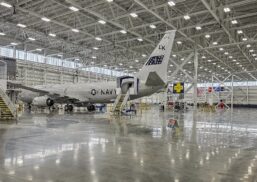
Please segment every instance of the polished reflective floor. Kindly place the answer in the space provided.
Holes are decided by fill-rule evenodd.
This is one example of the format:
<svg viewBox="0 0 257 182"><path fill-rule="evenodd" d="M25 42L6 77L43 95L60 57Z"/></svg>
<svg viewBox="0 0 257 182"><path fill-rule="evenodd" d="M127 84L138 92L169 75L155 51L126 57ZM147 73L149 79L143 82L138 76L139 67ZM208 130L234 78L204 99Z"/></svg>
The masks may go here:
<svg viewBox="0 0 257 182"><path fill-rule="evenodd" d="M120 118L111 117L107 114L96 113L92 114L60 114L56 113L46 114L24 114L17 123L0 123L0 182L20 182L27 181L50 182L125 182L211 182L221 181L226 182L246 181L252 182L257 181L257 111L252 109L234 109L233 114L229 111L213 113L197 112L174 113L170 111L160 112L157 107L153 107L149 110L139 111L136 116L124 116ZM168 119L177 119L179 127L174 129L167 127Z"/></svg>

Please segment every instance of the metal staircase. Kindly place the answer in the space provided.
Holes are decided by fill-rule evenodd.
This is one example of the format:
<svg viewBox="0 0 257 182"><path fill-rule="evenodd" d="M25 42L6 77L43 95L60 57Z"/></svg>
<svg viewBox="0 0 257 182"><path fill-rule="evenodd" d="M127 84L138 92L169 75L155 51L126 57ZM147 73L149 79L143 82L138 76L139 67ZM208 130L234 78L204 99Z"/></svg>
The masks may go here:
<svg viewBox="0 0 257 182"><path fill-rule="evenodd" d="M114 105L112 112L121 113L128 100L130 95L130 94L128 90L126 94L119 94L116 99Z"/></svg>
<svg viewBox="0 0 257 182"><path fill-rule="evenodd" d="M17 115L17 111L15 106L10 99L6 93L0 88L0 119L16 119Z"/></svg>

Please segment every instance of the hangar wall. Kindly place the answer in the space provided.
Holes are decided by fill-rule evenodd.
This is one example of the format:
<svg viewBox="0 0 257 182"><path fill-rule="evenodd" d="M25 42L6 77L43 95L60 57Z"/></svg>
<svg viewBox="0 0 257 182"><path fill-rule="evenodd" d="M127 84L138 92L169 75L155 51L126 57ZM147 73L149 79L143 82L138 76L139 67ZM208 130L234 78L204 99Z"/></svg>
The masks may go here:
<svg viewBox="0 0 257 182"><path fill-rule="evenodd" d="M89 72L75 69L58 66L35 62L21 60L17 60L17 65L16 80L21 82L26 85L34 85L51 84L72 83L83 82L87 82L106 81L115 80L115 78L107 75L92 73L94 72Z"/></svg>
<svg viewBox="0 0 257 182"><path fill-rule="evenodd" d="M234 105L244 105L257 106L257 86L236 86L235 85L233 95L234 95L233 99ZM167 96L165 93L161 92L162 93L158 93L151 95L152 96L142 98L141 101L147 103L154 103L154 104L163 102ZM220 99L224 99L227 104L231 104L231 92L220 92ZM193 89L189 89L191 90L185 94L185 98L184 100L191 103L192 102L193 94ZM209 98L211 98L211 94L206 93L208 94L200 97L198 97L198 102L203 102L208 101ZM213 96L213 102L216 103L220 100L215 96ZM174 97L172 95L174 94L169 94L167 95L171 97L175 98L175 94Z"/></svg>

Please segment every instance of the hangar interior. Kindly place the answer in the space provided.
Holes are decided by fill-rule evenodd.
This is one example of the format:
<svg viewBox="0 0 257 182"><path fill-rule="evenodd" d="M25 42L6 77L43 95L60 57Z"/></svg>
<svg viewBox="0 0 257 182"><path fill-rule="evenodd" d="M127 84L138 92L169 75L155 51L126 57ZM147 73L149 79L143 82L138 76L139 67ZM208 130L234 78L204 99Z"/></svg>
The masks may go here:
<svg viewBox="0 0 257 182"><path fill-rule="evenodd" d="M257 181L257 121L256 117L257 99L257 0L83 0L0 0L0 141L0 182L19 181L57 182L72 181L126 181L130 182L157 181L192 182L207 181L215 182L222 181ZM139 75L150 65L154 69L145 76L148 80L143 83ZM172 37L175 29L175 38L167 43L172 44L172 49L168 50L163 44L166 36ZM155 51L171 51L170 56L155 54ZM140 95L141 88L150 89L149 93ZM155 72L154 68L166 63L166 67ZM30 100L26 102L21 96L24 91ZM81 96L88 93L96 102ZM113 84L116 88L108 89ZM165 79L160 76L165 74Z"/></svg>

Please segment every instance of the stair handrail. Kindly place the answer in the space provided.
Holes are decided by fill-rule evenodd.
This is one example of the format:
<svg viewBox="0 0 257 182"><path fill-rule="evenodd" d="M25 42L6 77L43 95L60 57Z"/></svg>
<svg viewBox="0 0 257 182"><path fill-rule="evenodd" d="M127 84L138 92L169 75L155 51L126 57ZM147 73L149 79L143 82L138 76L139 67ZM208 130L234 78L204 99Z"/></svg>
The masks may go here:
<svg viewBox="0 0 257 182"><path fill-rule="evenodd" d="M130 91L128 90L124 98L120 107L120 111L122 111L122 110L126 104L128 100L130 95Z"/></svg>
<svg viewBox="0 0 257 182"><path fill-rule="evenodd" d="M122 95L122 93L120 93L116 98L114 103L113 110L114 112L115 110L115 109L117 105L118 104L120 99Z"/></svg>
<svg viewBox="0 0 257 182"><path fill-rule="evenodd" d="M14 117L16 117L16 107L15 106L8 96L3 90L4 89L0 88L0 95L7 106L10 110Z"/></svg>

